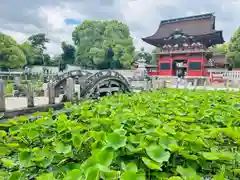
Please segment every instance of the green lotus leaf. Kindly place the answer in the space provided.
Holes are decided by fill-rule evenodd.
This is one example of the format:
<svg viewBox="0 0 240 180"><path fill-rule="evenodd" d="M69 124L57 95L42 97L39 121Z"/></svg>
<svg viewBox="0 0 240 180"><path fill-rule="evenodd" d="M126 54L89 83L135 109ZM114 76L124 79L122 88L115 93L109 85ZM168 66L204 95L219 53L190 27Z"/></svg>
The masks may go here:
<svg viewBox="0 0 240 180"><path fill-rule="evenodd" d="M142 157L142 159L145 165L149 168L155 170L163 170L161 168L161 164L159 163L157 163L150 159L145 157Z"/></svg>
<svg viewBox="0 0 240 180"><path fill-rule="evenodd" d="M159 163L166 162L168 161L170 157L170 153L167 151L165 151L165 149L159 145L154 144L152 145L151 145L145 148L146 150L147 155L153 160Z"/></svg>
<svg viewBox="0 0 240 180"><path fill-rule="evenodd" d="M125 146L126 144L127 138L123 135L119 133L115 132L114 132L107 134L106 139L106 140L108 147L111 147L116 150L120 148Z"/></svg>

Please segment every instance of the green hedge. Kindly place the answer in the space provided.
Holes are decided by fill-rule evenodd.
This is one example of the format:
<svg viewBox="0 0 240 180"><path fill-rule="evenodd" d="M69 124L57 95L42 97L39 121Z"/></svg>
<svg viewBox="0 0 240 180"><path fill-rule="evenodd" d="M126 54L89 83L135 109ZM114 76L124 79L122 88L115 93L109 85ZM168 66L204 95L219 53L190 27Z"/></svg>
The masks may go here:
<svg viewBox="0 0 240 180"><path fill-rule="evenodd" d="M21 179L33 179L44 180L48 179L81 180L96 180L100 179L109 180L119 179L126 180L200 180L204 177L216 180L230 179L235 180L239 179L240 169L240 104L236 103L240 99L240 94L235 92L193 90L166 89L159 91L120 95L102 98L101 100L85 102L78 106L73 104L70 117L63 113L57 114L56 121L52 117L52 112L47 113L42 117L33 122L24 116L16 120L10 120L9 132L1 131L0 136L1 176L7 178L16 180Z"/></svg>

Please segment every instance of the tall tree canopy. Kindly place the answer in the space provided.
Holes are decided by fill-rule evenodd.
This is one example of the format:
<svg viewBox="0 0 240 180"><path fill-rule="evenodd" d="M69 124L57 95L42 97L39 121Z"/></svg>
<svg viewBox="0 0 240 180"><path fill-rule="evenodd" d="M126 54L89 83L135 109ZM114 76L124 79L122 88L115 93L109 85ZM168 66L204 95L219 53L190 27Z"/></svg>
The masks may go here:
<svg viewBox="0 0 240 180"><path fill-rule="evenodd" d="M33 35L28 38L28 42L25 42L25 44L23 48L28 49L28 52L27 50L23 51L27 54L24 54L29 58L27 58L29 66L30 65L51 65L51 61L50 57L46 52L45 54L46 47L46 43L49 43L49 39L47 37L45 33L41 33Z"/></svg>
<svg viewBox="0 0 240 180"><path fill-rule="evenodd" d="M226 54L228 53L229 43L230 42L227 42L223 44L218 44L213 47L208 48L213 52L215 53Z"/></svg>
<svg viewBox="0 0 240 180"><path fill-rule="evenodd" d="M213 52L217 53L221 53L226 54L229 62L236 68L240 68L240 26L233 34L231 39L230 41L223 44L219 44L215 46L210 48Z"/></svg>
<svg viewBox="0 0 240 180"><path fill-rule="evenodd" d="M72 38L77 48L76 57L76 63L84 67L91 68L112 68L109 66L120 66L116 68L122 67L129 68L133 59L134 47L132 38L130 34L128 26L120 22L115 20L109 21L88 21L86 20L80 25L76 27L72 34Z"/></svg>
<svg viewBox="0 0 240 180"><path fill-rule="evenodd" d="M63 53L62 54L62 60L64 64L73 64L75 59L75 54L76 50L74 46L70 44L68 44L63 41L61 45Z"/></svg>
<svg viewBox="0 0 240 180"><path fill-rule="evenodd" d="M16 41L11 37L0 32L0 68L4 69L11 68L18 68L23 67L26 63L26 57L21 49L18 45Z"/></svg>
<svg viewBox="0 0 240 180"><path fill-rule="evenodd" d="M38 33L40 34L36 34L29 37L28 40L33 46L39 48L43 51L46 49L46 43L49 43L49 39L47 38L45 33Z"/></svg>
<svg viewBox="0 0 240 180"><path fill-rule="evenodd" d="M159 48L154 48L152 51L152 58L150 62L150 64L157 65L158 61L158 58L157 53L159 50Z"/></svg>
<svg viewBox="0 0 240 180"><path fill-rule="evenodd" d="M19 47L23 52L26 57L27 65L31 65L38 64L42 63L42 57L41 53L39 49L32 46L32 44L28 42L23 42L25 43L19 44Z"/></svg>
<svg viewBox="0 0 240 180"><path fill-rule="evenodd" d="M234 67L240 68L240 26L234 33L229 43L228 53L227 54L228 58L232 63Z"/></svg>

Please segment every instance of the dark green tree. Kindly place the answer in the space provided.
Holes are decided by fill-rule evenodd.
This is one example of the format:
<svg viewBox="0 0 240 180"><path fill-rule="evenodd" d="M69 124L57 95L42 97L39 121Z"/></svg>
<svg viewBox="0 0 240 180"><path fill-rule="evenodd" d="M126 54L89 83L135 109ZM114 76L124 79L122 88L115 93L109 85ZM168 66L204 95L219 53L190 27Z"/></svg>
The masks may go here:
<svg viewBox="0 0 240 180"><path fill-rule="evenodd" d="M59 66L59 65L62 60L62 55L56 55L52 57L51 60L51 65L55 66Z"/></svg>
<svg viewBox="0 0 240 180"><path fill-rule="evenodd" d="M110 68L110 64L114 66L118 64L117 62L120 62L121 66L118 67L129 68L132 62L134 49L133 40L130 34L128 26L116 20L111 21L85 21L80 25L76 27L72 34L73 41L77 48L76 51L76 61L75 63L87 68ZM112 52L113 50L114 56L108 56L108 52L111 48ZM117 61L114 64L112 61ZM108 61L112 62L110 63Z"/></svg>
<svg viewBox="0 0 240 180"><path fill-rule="evenodd" d="M61 45L63 53L62 54L62 59L65 64L74 64L76 50L74 46L70 44L68 44L63 41Z"/></svg>
<svg viewBox="0 0 240 180"><path fill-rule="evenodd" d="M155 65L157 65L158 59L157 60L157 55L158 49L156 48L155 47L152 51L152 58L150 62L150 64Z"/></svg>
<svg viewBox="0 0 240 180"><path fill-rule="evenodd" d="M43 57L43 64L46 65L52 65L51 62L51 58L49 54L45 54L44 52Z"/></svg>
<svg viewBox="0 0 240 180"><path fill-rule="evenodd" d="M29 48L31 52L30 53L31 55L27 57L32 57L29 59L34 59L30 61L32 65L50 65L52 64L48 64L51 62L50 57L46 52L45 54L46 47L46 43L49 43L49 39L47 38L45 33L41 33L33 35L28 38L28 43L30 43L31 47L27 47Z"/></svg>
<svg viewBox="0 0 240 180"><path fill-rule="evenodd" d="M240 26L234 33L232 36L232 37L229 43L229 47L228 49L227 56L230 61L233 65L233 67L238 68L240 68Z"/></svg>
<svg viewBox="0 0 240 180"><path fill-rule="evenodd" d="M23 67L26 63L26 57L25 55L15 40L11 37L7 35L0 32L0 68L3 69L8 69L19 68Z"/></svg>
<svg viewBox="0 0 240 180"><path fill-rule="evenodd" d="M227 54L229 50L229 42L227 42L223 44L218 44L214 46L209 48L211 51L218 54L218 53L223 54Z"/></svg>
<svg viewBox="0 0 240 180"><path fill-rule="evenodd" d="M42 49L43 52L46 48L46 43L49 43L49 39L47 38L45 33L38 33L40 34L36 34L29 37L28 40L32 45L32 46Z"/></svg>

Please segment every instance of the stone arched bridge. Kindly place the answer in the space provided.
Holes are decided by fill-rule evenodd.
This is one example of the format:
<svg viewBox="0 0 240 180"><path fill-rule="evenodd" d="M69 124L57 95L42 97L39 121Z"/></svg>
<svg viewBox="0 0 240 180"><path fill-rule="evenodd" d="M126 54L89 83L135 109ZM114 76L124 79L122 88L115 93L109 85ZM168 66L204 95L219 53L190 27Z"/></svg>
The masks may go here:
<svg viewBox="0 0 240 180"><path fill-rule="evenodd" d="M126 93L132 91L131 86L126 78L120 73L115 71L109 70L105 70L92 73L82 70L73 70L75 71L70 71L56 78L53 83L54 85L55 98L55 103L63 102L67 98L59 98L60 94L66 94L66 89L68 89L67 85L67 81L69 78L73 79L75 91L79 92L79 98L97 98L102 96L114 94L116 92L121 92ZM6 105L7 109L19 109L27 106L26 105L27 101L25 97L18 97L17 100L14 96L6 99ZM34 104L35 106L47 104L49 99L46 97L34 97ZM29 89L25 88L19 88L22 93L23 96L27 96ZM9 105L12 108L8 108Z"/></svg>

